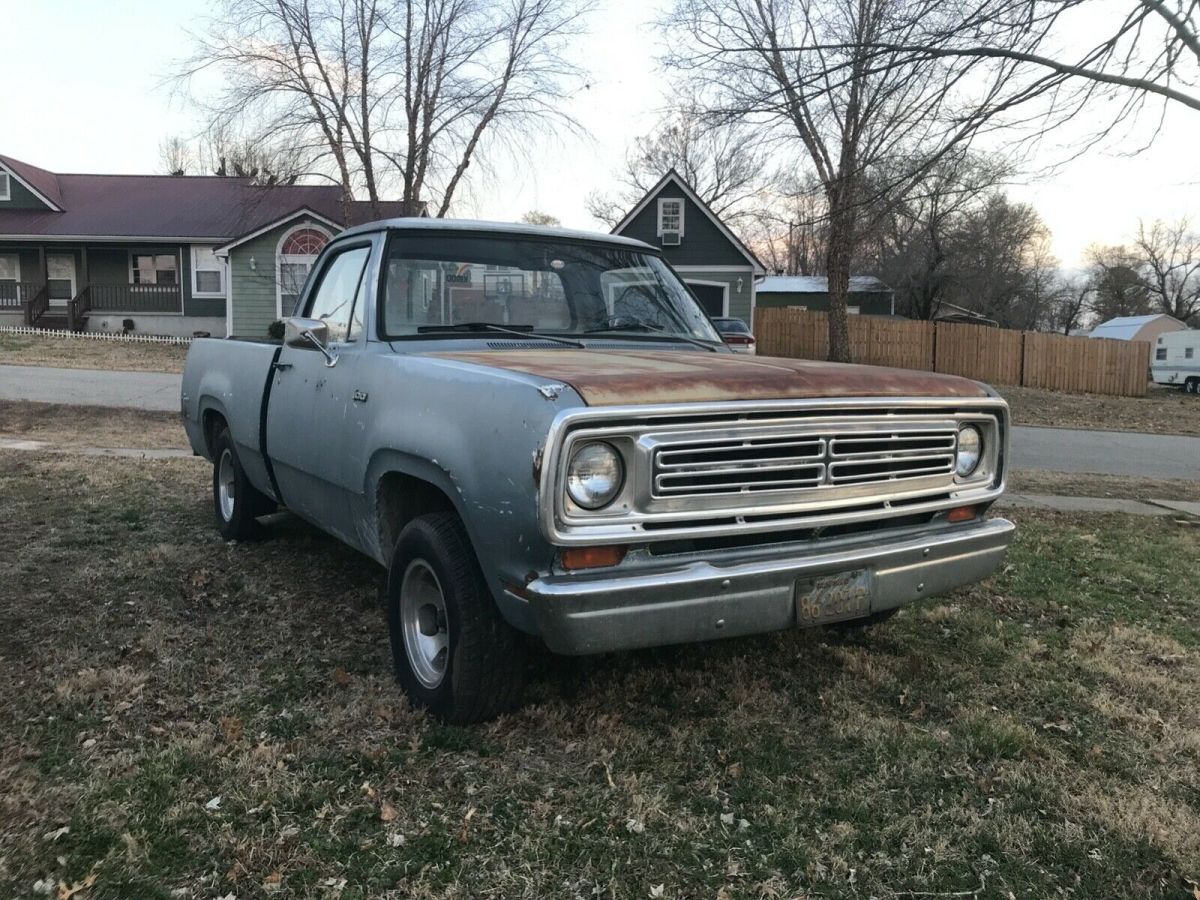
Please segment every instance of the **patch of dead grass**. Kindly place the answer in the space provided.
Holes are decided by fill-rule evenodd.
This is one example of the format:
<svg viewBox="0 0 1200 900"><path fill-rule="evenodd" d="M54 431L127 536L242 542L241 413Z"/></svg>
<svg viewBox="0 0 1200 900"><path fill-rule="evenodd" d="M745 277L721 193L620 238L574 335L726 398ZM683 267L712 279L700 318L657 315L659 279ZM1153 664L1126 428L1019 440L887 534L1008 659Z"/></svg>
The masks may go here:
<svg viewBox="0 0 1200 900"><path fill-rule="evenodd" d="M1013 492L1140 500L1161 499L1193 501L1200 501L1200 481L1183 479L1156 479L1135 477L1061 473L1042 470L1014 470L1009 473L1008 489Z"/></svg>
<svg viewBox="0 0 1200 900"><path fill-rule="evenodd" d="M0 365L13 365L181 373L187 353L187 346L136 342L127 342L82 338L59 338L34 335L0 334Z"/></svg>
<svg viewBox="0 0 1200 900"><path fill-rule="evenodd" d="M63 449L75 447L154 449L188 449L188 443L179 414L128 409L0 400L0 436L42 441Z"/></svg>
<svg viewBox="0 0 1200 900"><path fill-rule="evenodd" d="M997 390L1008 401L1014 423L1069 428L1143 432L1161 434L1200 435L1200 400L1177 389L1163 388L1151 385L1146 397L1118 397L1089 394L1074 394L1011 386L997 386Z"/></svg>

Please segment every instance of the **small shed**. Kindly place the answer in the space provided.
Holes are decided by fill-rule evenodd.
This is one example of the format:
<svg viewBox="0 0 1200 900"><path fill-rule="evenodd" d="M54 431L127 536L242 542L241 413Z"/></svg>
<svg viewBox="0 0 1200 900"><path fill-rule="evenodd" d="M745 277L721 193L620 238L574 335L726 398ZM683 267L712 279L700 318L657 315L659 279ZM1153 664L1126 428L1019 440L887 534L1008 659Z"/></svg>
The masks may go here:
<svg viewBox="0 0 1200 900"><path fill-rule="evenodd" d="M1089 336L1093 338L1105 338L1129 341L1139 341L1154 344L1160 334L1187 329L1187 325L1174 317L1164 314L1117 317L1106 321L1092 329Z"/></svg>
<svg viewBox="0 0 1200 900"><path fill-rule="evenodd" d="M825 276L776 275L766 277L757 285L756 294L757 306L771 308L788 307L818 311L827 311L830 307L828 280ZM880 280L872 276L851 276L847 304L849 314L895 315L894 291Z"/></svg>

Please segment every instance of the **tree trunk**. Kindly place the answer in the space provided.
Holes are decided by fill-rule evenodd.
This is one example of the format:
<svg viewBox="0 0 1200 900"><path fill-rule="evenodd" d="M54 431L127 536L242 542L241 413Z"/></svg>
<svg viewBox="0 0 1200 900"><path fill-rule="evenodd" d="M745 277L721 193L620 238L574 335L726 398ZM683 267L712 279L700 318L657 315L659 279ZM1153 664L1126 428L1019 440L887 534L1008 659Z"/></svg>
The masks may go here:
<svg viewBox="0 0 1200 900"><path fill-rule="evenodd" d="M831 197L828 241L826 256L826 268L829 302L829 360L837 362L850 363L851 359L847 314L847 305L853 238L853 210L845 208L844 202L835 192Z"/></svg>

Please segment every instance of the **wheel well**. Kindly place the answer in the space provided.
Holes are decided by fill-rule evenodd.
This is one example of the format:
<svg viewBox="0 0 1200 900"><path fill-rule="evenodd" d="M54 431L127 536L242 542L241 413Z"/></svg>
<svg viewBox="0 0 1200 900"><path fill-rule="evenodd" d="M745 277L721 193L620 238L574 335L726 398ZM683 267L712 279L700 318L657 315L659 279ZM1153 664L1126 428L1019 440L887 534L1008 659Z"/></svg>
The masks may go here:
<svg viewBox="0 0 1200 900"><path fill-rule="evenodd" d="M378 533L381 550L385 555L389 554L404 527L416 517L430 513L445 511L457 513L452 501L441 488L420 478L402 473L392 472L384 475L379 482L376 494L376 509Z"/></svg>
<svg viewBox="0 0 1200 900"><path fill-rule="evenodd" d="M202 418L202 425L205 444L209 457L213 457L216 434L221 427L227 426L227 422L221 413L212 409L204 410Z"/></svg>

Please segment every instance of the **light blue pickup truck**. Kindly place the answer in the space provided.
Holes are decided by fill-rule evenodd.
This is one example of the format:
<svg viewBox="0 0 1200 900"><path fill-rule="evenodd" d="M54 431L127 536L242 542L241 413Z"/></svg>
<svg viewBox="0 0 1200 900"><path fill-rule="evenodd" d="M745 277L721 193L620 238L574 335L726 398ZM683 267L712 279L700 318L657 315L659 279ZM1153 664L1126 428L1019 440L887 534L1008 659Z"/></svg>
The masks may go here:
<svg viewBox="0 0 1200 900"><path fill-rule="evenodd" d="M470 722L496 715L517 703L531 638L560 653L585 654L837 623L869 624L905 604L986 577L999 565L1014 529L1010 522L984 514L1003 489L1008 451L1008 407L990 389L969 380L930 373L733 354L657 249L629 239L565 230L476 222L405 219L354 227L335 238L318 258L281 341L196 340L183 376L182 409L192 448L212 461L216 526L227 540L247 539L265 527L257 519L282 506L388 568L387 618L397 677L413 702L450 721Z"/></svg>

